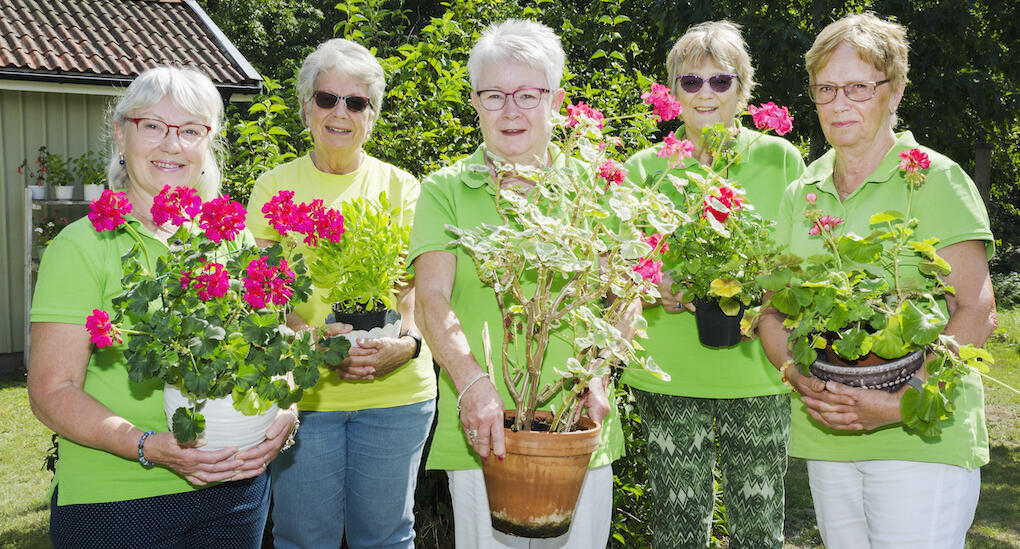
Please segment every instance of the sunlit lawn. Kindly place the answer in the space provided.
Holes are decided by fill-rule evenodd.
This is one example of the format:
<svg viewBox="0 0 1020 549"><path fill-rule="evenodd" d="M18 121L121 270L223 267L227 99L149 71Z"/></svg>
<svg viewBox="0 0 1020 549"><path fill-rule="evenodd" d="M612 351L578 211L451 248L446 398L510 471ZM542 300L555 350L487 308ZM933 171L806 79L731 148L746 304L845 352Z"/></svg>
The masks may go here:
<svg viewBox="0 0 1020 549"><path fill-rule="evenodd" d="M0 547L7 549L50 548L47 530L48 516L46 494L51 474L41 468L47 450L50 446L50 432L35 419L30 411L23 376L0 378L0 515ZM991 382L986 382L986 410L991 440L991 463L982 468L982 492L974 523L968 536L967 549L1006 549L1020 547L1020 464L1020 396ZM802 460L792 459L787 480L787 547L813 548L822 546L814 518L805 465ZM1020 388L1020 309L1000 314L1000 331L988 345L998 361L990 375Z"/></svg>

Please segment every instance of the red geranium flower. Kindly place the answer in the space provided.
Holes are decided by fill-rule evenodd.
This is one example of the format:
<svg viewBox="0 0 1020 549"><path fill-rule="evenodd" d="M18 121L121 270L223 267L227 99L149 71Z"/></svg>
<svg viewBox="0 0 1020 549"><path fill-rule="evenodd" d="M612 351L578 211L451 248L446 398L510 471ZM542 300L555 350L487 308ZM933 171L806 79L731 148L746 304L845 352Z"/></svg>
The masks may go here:
<svg viewBox="0 0 1020 549"><path fill-rule="evenodd" d="M659 121L667 121L677 118L682 112L682 106L674 99L670 93L670 88L654 82L651 87L651 91L642 94L641 98L646 103L652 105L653 113L658 117Z"/></svg>
<svg viewBox="0 0 1020 549"><path fill-rule="evenodd" d="M640 260L633 270L641 275L646 280L654 284L658 284L662 280L663 276L661 270L664 263L660 260L656 260L645 258Z"/></svg>
<svg viewBox="0 0 1020 549"><path fill-rule="evenodd" d="M777 135L782 136L792 130L792 124L793 118L785 106L781 107L772 102L764 103L760 106L748 105L748 111L752 116L756 128L773 130Z"/></svg>
<svg viewBox="0 0 1020 549"><path fill-rule="evenodd" d="M604 116L602 112L587 105L582 101L575 105L571 104L567 106L567 116L566 127L573 127L585 119L597 128L602 129Z"/></svg>
<svg viewBox="0 0 1020 549"><path fill-rule="evenodd" d="M627 172L622 167L612 160L608 159L599 166L599 175L607 181L606 188L608 188L610 184L619 184L623 182Z"/></svg>
<svg viewBox="0 0 1020 549"><path fill-rule="evenodd" d="M185 273L181 278L182 289L187 289L189 285L196 290L199 298L205 302L211 299L223 297L229 289L229 274L224 265L217 263L213 263L203 262L202 268L202 272L196 276L191 273Z"/></svg>
<svg viewBox="0 0 1020 549"><path fill-rule="evenodd" d="M92 314L87 317L85 326L90 334L90 339L97 347L102 348L113 345L115 339L117 343L122 343L123 341L119 330L114 327L110 321L110 317L108 313L99 309L93 309Z"/></svg>
<svg viewBox="0 0 1020 549"><path fill-rule="evenodd" d="M118 192L107 189L103 191L100 198L92 201L89 208L88 218L98 232L112 230L125 223L125 215L131 212L132 207L124 192Z"/></svg>
<svg viewBox="0 0 1020 549"><path fill-rule="evenodd" d="M201 206L201 214L199 225L205 232L206 236L214 242L218 243L224 240L233 240L245 226L245 208L239 203L232 200L226 195L207 202Z"/></svg>
<svg viewBox="0 0 1020 549"><path fill-rule="evenodd" d="M294 281L295 273L289 268L286 260L282 260L278 266L268 266L267 258L261 257L250 262L246 270L247 276L241 279L245 290L243 297L253 308L258 309L264 308L270 302L277 305L285 305L293 293L290 284Z"/></svg>
<svg viewBox="0 0 1020 549"><path fill-rule="evenodd" d="M154 197L151 212L155 223L160 226L170 219L174 226L180 226L185 222L193 219L201 212L202 202L195 189L184 186L179 186L172 189L167 185Z"/></svg>
<svg viewBox="0 0 1020 549"><path fill-rule="evenodd" d="M718 194L712 193L709 197L705 199L703 207L703 218L710 213L719 223L724 223L728 218L731 213L740 209L744 201L743 197L739 195L731 188L726 186L722 186L718 188Z"/></svg>
<svg viewBox="0 0 1020 549"><path fill-rule="evenodd" d="M902 160L899 165L899 170L915 173L922 169L928 169L930 165L930 161L928 155L919 149L915 148L910 150L900 152L899 155Z"/></svg>

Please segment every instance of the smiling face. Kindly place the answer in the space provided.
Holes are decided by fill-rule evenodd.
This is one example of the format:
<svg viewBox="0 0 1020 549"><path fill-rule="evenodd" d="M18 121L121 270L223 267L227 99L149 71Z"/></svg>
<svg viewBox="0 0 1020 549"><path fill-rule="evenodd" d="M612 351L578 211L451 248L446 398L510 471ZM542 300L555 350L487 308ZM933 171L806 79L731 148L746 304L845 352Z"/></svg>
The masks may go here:
<svg viewBox="0 0 1020 549"><path fill-rule="evenodd" d="M716 74L736 74L733 69L720 67L712 57L707 56L699 65L684 64L679 74L683 75L694 74L705 80L700 90L695 93L689 93L680 88L679 78L673 85L677 99L683 108L682 116L686 129L691 130L698 136L704 128L716 123L722 123L728 127L733 127L738 99L737 94L738 83L735 78L726 92L715 92L707 80Z"/></svg>
<svg viewBox="0 0 1020 549"><path fill-rule="evenodd" d="M179 139L175 128L170 128L166 136L157 142L142 138L135 123L128 120L114 125L115 137L119 150L123 156L132 187L150 196L154 196L160 192L164 185L197 187L203 168L203 159L209 149L210 134L190 146L184 145ZM159 120L171 125L202 124L212 126L211 122L189 112L176 105L169 97L165 97L151 107L130 113L131 118L150 118Z"/></svg>
<svg viewBox="0 0 1020 549"><path fill-rule="evenodd" d="M892 82L875 87L875 96L868 100L859 102L848 100L844 90L838 90L833 102L816 106L820 125L827 140L836 150L845 149L882 150L883 156L895 139L892 127L893 115L902 97L905 83L894 86ZM813 83L840 86L853 82L870 81L878 82L886 79L886 75L860 58L851 44L845 42L836 47L828 60L814 75Z"/></svg>
<svg viewBox="0 0 1020 549"><path fill-rule="evenodd" d="M529 109L521 109L509 95L502 109L494 111L485 110L480 104L476 93L471 93L471 101L477 113L484 141L489 151L505 160L520 164L535 164L537 159L544 163L553 128L551 123L552 113L559 110L566 92L560 89L543 94L537 107ZM509 62L488 64L480 71L475 90L498 90L508 94L522 88L548 88L548 82L544 72L524 64Z"/></svg>
<svg viewBox="0 0 1020 549"><path fill-rule="evenodd" d="M328 160L342 160L356 157L367 139L375 119L377 106L372 106L360 112L353 112L347 109L345 102L341 100L332 108L326 109L317 106L313 96L304 105L305 116L315 147L316 153ZM327 70L319 74L316 83L315 90L328 92L338 96L356 96L369 97L368 86L334 70Z"/></svg>

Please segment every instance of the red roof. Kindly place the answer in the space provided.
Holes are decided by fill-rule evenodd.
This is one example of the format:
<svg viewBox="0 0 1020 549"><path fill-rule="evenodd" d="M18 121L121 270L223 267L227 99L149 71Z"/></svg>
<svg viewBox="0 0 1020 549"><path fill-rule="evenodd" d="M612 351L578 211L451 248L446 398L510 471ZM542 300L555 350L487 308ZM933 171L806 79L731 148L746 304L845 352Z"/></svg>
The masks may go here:
<svg viewBox="0 0 1020 549"><path fill-rule="evenodd" d="M240 92L258 91L262 82L257 73L193 0L0 0L0 78L6 78L115 85L122 86L146 69L159 64L186 65L202 69L222 89Z"/></svg>

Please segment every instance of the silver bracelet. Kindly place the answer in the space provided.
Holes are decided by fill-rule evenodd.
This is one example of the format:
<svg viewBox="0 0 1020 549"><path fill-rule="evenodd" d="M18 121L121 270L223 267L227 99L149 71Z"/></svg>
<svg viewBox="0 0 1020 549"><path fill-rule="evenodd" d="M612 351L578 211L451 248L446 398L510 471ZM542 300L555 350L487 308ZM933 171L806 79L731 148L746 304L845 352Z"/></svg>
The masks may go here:
<svg viewBox="0 0 1020 549"><path fill-rule="evenodd" d="M464 389L459 392L456 405L457 408L458 416L459 417L461 409L461 401L463 397L466 393L475 383L484 378L488 377L488 373L482 372L472 379L469 383L465 385Z"/></svg>
<svg viewBox="0 0 1020 549"><path fill-rule="evenodd" d="M296 412L295 413L295 419L291 430L285 442L280 451L282 452L287 450L292 447L295 443L295 436L300 426L300 421Z"/></svg>

